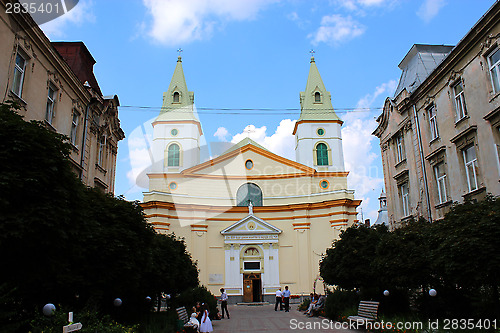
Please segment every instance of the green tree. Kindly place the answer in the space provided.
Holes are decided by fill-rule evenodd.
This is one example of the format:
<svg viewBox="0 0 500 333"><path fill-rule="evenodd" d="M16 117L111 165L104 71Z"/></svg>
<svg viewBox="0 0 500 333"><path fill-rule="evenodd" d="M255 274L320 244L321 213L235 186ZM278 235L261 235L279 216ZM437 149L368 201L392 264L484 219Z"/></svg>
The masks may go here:
<svg viewBox="0 0 500 333"><path fill-rule="evenodd" d="M498 316L500 312L499 298L500 254L500 198L495 198L487 195L486 199L476 202L468 201L462 204L454 205L442 221L436 223L433 229L439 241L432 257L435 267L439 272L443 280L444 285L467 298L471 299L473 307L481 306L482 315Z"/></svg>
<svg viewBox="0 0 500 333"><path fill-rule="evenodd" d="M8 273L0 275L0 284L4 290L10 290L8 300L16 300L10 305L20 313L30 316L34 308L39 311L45 303L63 304L74 309L91 308L123 318L151 307L144 297L161 292L178 292L184 288L197 286L199 273L186 250L184 242L171 236L157 235L146 221L141 206L136 202L129 202L84 186L73 172L68 159L70 148L66 137L45 128L42 122L24 121L11 104L0 104L0 217L0 251L2 270ZM118 297L124 301L119 309L113 307L113 300Z"/></svg>
<svg viewBox="0 0 500 333"><path fill-rule="evenodd" d="M375 228L368 228L364 226L352 226L343 232L338 240L334 241L333 247L327 250L325 256L320 263L320 274L326 283L332 285L336 285L344 289L350 290L356 288L373 288L378 286L379 278L379 273L373 263L376 258L376 248L381 239L388 231L385 226L379 226Z"/></svg>

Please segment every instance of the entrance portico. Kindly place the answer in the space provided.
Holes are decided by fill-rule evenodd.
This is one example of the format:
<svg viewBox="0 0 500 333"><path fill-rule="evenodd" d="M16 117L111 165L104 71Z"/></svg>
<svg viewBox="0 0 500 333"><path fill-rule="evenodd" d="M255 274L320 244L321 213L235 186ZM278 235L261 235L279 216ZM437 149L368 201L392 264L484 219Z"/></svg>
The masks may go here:
<svg viewBox="0 0 500 333"><path fill-rule="evenodd" d="M254 215L252 204L249 205L249 215L220 232L224 237L225 261L225 288L231 301L258 302L272 298L279 285L279 235L282 231Z"/></svg>

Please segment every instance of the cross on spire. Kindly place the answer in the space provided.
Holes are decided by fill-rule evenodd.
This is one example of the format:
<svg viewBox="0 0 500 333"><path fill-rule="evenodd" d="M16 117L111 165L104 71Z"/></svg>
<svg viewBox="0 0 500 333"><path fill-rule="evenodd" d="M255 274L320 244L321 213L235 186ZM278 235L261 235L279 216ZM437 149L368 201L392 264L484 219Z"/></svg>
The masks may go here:
<svg viewBox="0 0 500 333"><path fill-rule="evenodd" d="M256 132L256 130L251 128L250 124L249 126L247 126L244 130L245 133L247 133L247 138L249 138L250 133L252 133Z"/></svg>
<svg viewBox="0 0 500 333"><path fill-rule="evenodd" d="M312 48L309 52L311 55L311 62L314 62L314 56L315 52Z"/></svg>
<svg viewBox="0 0 500 333"><path fill-rule="evenodd" d="M181 57L181 55L183 51L180 47L177 51L179 57Z"/></svg>

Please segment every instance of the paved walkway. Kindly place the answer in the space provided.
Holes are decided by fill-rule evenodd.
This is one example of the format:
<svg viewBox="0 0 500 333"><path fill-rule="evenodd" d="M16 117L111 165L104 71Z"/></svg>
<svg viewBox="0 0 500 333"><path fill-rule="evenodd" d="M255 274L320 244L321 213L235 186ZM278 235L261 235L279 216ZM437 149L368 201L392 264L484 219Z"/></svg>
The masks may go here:
<svg viewBox="0 0 500 333"><path fill-rule="evenodd" d="M290 312L280 311L274 311L274 305L251 306L237 305L229 305L228 308L231 319L216 320L212 321L214 333L279 332L295 331L300 332L341 332L345 333L350 332L360 332L355 330L343 329L335 329L335 322L330 322L329 320L315 317L310 319L301 312L297 310L297 304L292 304Z"/></svg>

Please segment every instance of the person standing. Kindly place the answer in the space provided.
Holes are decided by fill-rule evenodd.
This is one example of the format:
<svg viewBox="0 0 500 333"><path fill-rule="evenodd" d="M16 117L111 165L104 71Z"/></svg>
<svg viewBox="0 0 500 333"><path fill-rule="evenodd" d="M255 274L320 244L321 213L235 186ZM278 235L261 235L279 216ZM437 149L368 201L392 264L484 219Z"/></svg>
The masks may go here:
<svg viewBox="0 0 500 333"><path fill-rule="evenodd" d="M278 303L280 307L280 311L283 310L282 297L282 292L280 287L276 292L276 298L275 311L277 311L278 305Z"/></svg>
<svg viewBox="0 0 500 333"><path fill-rule="evenodd" d="M227 308L227 304L228 296L223 287L220 289L221 295L220 299L221 303L221 312L222 316L221 317L223 320L224 316L224 311L226 312L228 320L229 319L230 319L229 313Z"/></svg>
<svg viewBox="0 0 500 333"><path fill-rule="evenodd" d="M212 332L213 330L212 324L210 319L209 316L208 308L207 304L203 303L202 305L202 309L203 313L201 322L200 323L199 331L202 332Z"/></svg>
<svg viewBox="0 0 500 333"><path fill-rule="evenodd" d="M285 289L282 294L284 303L285 311L285 312L289 312L289 306L290 296L291 294L288 288L288 286L285 286Z"/></svg>

